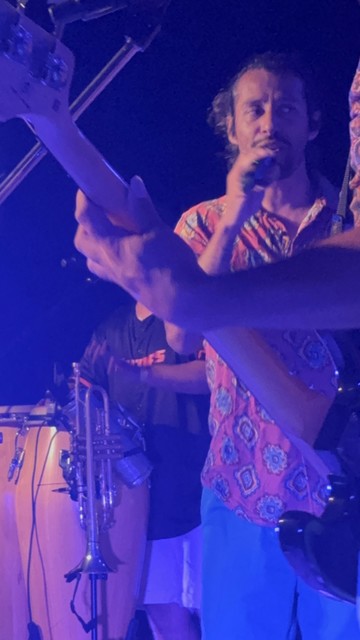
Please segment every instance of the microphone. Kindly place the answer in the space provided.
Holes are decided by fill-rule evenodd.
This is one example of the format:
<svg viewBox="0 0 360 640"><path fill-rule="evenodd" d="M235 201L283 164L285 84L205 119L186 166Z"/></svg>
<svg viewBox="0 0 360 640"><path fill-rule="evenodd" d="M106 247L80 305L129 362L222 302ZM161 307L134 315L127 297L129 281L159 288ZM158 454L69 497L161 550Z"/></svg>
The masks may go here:
<svg viewBox="0 0 360 640"><path fill-rule="evenodd" d="M80 20L86 21L98 18L122 9L127 8L129 2L125 0L55 0L55 2L50 0L48 10L51 17L54 23L59 23L68 24Z"/></svg>
<svg viewBox="0 0 360 640"><path fill-rule="evenodd" d="M257 185L265 187L273 180L268 181L268 174L274 170L276 164L276 160L273 156L269 156L256 160L252 165L252 170L245 174L242 184L244 193L247 194Z"/></svg>

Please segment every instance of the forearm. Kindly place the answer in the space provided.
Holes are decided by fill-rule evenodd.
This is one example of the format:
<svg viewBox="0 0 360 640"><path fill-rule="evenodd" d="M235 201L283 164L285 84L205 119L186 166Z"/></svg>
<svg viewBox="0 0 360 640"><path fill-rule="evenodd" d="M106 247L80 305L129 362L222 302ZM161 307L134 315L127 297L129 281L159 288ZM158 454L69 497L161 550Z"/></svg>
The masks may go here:
<svg viewBox="0 0 360 640"><path fill-rule="evenodd" d="M195 279L188 286L184 301L192 311L192 323L184 313L184 305L174 306L174 316L170 319L191 329L203 332L216 328L233 325L257 328L352 328L360 326L360 229L354 229L280 263L227 275Z"/></svg>
<svg viewBox="0 0 360 640"><path fill-rule="evenodd" d="M221 219L207 245L197 260L200 267L205 273L214 275L229 272L234 243L237 232L235 225L228 224ZM201 347L202 342L202 338L201 334L189 332L175 324L169 323L165 323L167 342L178 353L184 354L193 353ZM189 309L189 315L191 318L191 309Z"/></svg>
<svg viewBox="0 0 360 640"><path fill-rule="evenodd" d="M195 360L187 363L173 365L157 364L140 369L140 380L150 387L159 388L177 393L194 394L209 394L209 389L206 378L205 367L205 362L202 360Z"/></svg>
<svg viewBox="0 0 360 640"><path fill-rule="evenodd" d="M166 338L169 345L176 353L188 355L197 352L202 346L203 339L201 335L196 333L191 333L176 325L166 322L165 324Z"/></svg>
<svg viewBox="0 0 360 640"><path fill-rule="evenodd" d="M316 438L333 399L310 389L299 379L289 373L281 359L256 331L245 329L230 327L207 333L206 337L213 346L236 374L246 385L257 399L264 407L272 418L288 435L297 437L312 445Z"/></svg>
<svg viewBox="0 0 360 640"><path fill-rule="evenodd" d="M224 221L220 221L203 252L198 259L199 266L208 274L214 274L228 273L230 269L231 259L234 247L234 243L237 233L238 225L228 224Z"/></svg>
<svg viewBox="0 0 360 640"><path fill-rule="evenodd" d="M124 287L135 299L140 300L159 317L193 332L203 333L214 328L235 325L258 328L351 328L360 326L360 229L358 228L332 238L296 256L282 262L232 274L210 277L200 269L190 248L167 228L160 226L145 235L119 238L116 230L106 238L92 226L90 213L103 220L103 215L85 200L84 211L79 206L77 218L86 221L87 226L79 226L75 242L77 249L88 257L87 265L99 277L110 280Z"/></svg>

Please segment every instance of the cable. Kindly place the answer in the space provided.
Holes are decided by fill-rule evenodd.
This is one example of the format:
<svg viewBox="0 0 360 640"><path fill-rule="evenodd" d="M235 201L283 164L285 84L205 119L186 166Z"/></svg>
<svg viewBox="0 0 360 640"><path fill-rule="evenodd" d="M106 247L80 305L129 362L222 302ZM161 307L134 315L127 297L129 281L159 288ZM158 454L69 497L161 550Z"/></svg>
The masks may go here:
<svg viewBox="0 0 360 640"><path fill-rule="evenodd" d="M36 491L35 489L36 473L39 451L40 436L43 429L48 427L41 426L38 430L36 437L34 453L34 460L31 479L31 509L32 517L30 531L28 558L26 577L27 595L27 600L29 619L28 627L29 633L29 640L41 640L41 629L33 620L31 600L31 569L34 539L34 534L36 539L43 579L47 616L50 638L51 639L51 629L48 597L46 585L46 570L40 543L37 526L36 507L36 503L38 498L39 492L53 442L57 434L57 430L52 436L46 453L38 481Z"/></svg>

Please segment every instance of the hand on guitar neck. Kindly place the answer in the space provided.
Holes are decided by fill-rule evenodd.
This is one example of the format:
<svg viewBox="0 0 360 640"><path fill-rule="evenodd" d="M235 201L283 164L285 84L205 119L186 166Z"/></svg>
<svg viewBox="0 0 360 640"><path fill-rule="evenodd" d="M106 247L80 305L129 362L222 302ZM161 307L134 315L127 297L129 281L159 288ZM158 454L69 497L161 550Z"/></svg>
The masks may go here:
<svg viewBox="0 0 360 640"><path fill-rule="evenodd" d="M119 238L132 235L136 238L152 230L166 227L159 217L142 180L139 176L134 176L126 190L126 196L122 200L122 209L117 209L114 213L105 211L103 207L97 206L83 191L78 190L76 197L76 218L80 226L76 236L83 238L94 246L94 250L99 249L104 257L105 253L105 243L113 243ZM110 279L108 274L104 279ZM79 241L75 239L75 246ZM117 281L114 276L113 281Z"/></svg>

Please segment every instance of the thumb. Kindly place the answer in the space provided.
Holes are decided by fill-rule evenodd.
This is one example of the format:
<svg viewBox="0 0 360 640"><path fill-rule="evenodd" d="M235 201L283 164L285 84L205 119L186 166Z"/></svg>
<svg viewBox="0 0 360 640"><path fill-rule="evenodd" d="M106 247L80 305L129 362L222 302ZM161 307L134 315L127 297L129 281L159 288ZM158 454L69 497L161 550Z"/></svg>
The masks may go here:
<svg viewBox="0 0 360 640"><path fill-rule="evenodd" d="M135 175L131 179L129 187L128 200L129 211L133 220L138 227L140 232L144 232L148 231L155 226L159 226L161 224L161 220L154 206L145 186L143 181L139 176Z"/></svg>

